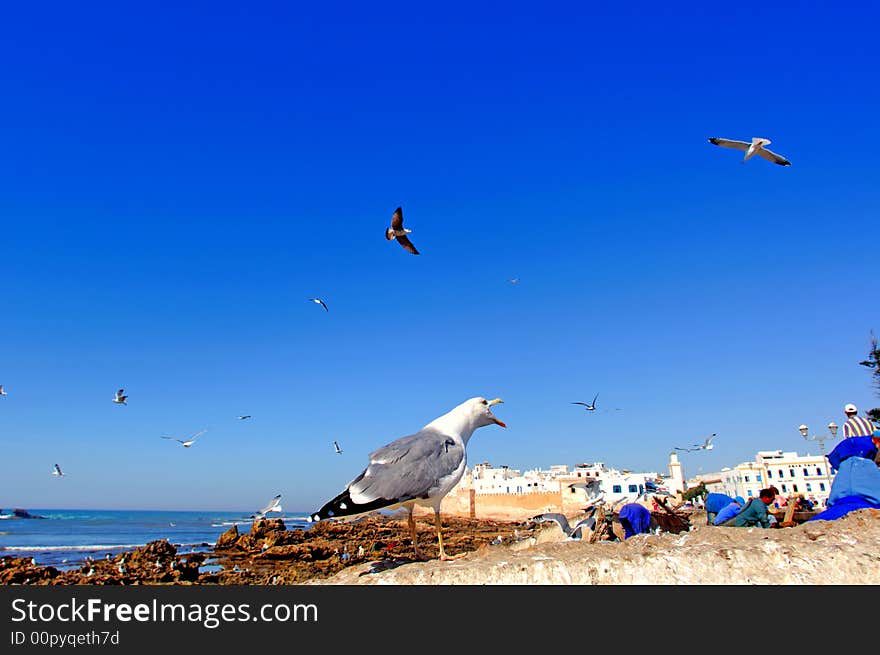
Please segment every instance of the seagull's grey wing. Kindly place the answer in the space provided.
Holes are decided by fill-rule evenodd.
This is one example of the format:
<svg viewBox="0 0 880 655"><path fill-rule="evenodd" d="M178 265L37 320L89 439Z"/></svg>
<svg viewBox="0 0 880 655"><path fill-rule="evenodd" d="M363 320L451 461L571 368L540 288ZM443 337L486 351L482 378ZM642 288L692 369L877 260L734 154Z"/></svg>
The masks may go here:
<svg viewBox="0 0 880 655"><path fill-rule="evenodd" d="M442 484L457 472L462 472L465 459L464 447L449 437L433 429L424 429L419 432L397 440L371 453L369 466L335 498L327 503L313 516L318 520L332 516L350 516L397 505L410 500L431 498L441 491Z"/></svg>
<svg viewBox="0 0 880 655"><path fill-rule="evenodd" d="M711 442L716 435L714 433L708 437L705 441L703 445L705 447L709 446Z"/></svg>
<svg viewBox="0 0 880 655"><path fill-rule="evenodd" d="M391 226L395 231L403 230L403 221L402 208L398 207L394 212L392 217Z"/></svg>
<svg viewBox="0 0 880 655"><path fill-rule="evenodd" d="M124 389L120 389L116 392L116 396L117 398L121 398L122 397L124 393Z"/></svg>
<svg viewBox="0 0 880 655"><path fill-rule="evenodd" d="M565 516L559 513L545 513L531 518L532 521L541 522L547 522L552 521L557 523L564 533L568 536L572 535L572 530Z"/></svg>
<svg viewBox="0 0 880 655"><path fill-rule="evenodd" d="M575 536L579 530L581 530L586 527L593 531L596 521L595 516L591 516L578 521L571 529L570 536Z"/></svg>
<svg viewBox="0 0 880 655"><path fill-rule="evenodd" d="M200 436L206 432L208 431L206 430L202 430L192 435L189 439L189 441L194 441Z"/></svg>
<svg viewBox="0 0 880 655"><path fill-rule="evenodd" d="M759 148L756 154L767 160L782 166L788 166L792 163L784 157L765 148Z"/></svg>
<svg viewBox="0 0 880 655"><path fill-rule="evenodd" d="M573 402L570 404L575 404L585 406L585 407L589 405L588 404L583 402Z"/></svg>
<svg viewBox="0 0 880 655"><path fill-rule="evenodd" d="M708 138L709 142L722 147L732 148L743 151L747 151L751 145L751 143L742 141L719 138Z"/></svg>
<svg viewBox="0 0 880 655"><path fill-rule="evenodd" d="M419 252L412 243L407 236L403 235L397 237L397 240L400 245L409 252L415 255L419 255Z"/></svg>
<svg viewBox="0 0 880 655"><path fill-rule="evenodd" d="M269 512L273 510L279 503L282 494L280 494L274 497L267 505L256 513L257 515L264 516Z"/></svg>

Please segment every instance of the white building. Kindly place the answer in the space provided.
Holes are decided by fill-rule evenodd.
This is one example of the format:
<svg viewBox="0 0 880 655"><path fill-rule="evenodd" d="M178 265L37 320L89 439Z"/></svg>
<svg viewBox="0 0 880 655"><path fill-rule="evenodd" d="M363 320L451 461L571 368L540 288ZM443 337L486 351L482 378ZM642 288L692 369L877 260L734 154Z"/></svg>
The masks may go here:
<svg viewBox="0 0 880 655"><path fill-rule="evenodd" d="M741 496L746 499L757 496L761 488L775 486L783 497L800 494L822 506L825 506L834 476L830 472L830 467L825 457L818 455L799 456L796 452L786 452L776 450L756 452L755 461L742 463L733 468L724 468L718 473L700 476L695 479L695 485L704 479L709 490L731 496Z"/></svg>

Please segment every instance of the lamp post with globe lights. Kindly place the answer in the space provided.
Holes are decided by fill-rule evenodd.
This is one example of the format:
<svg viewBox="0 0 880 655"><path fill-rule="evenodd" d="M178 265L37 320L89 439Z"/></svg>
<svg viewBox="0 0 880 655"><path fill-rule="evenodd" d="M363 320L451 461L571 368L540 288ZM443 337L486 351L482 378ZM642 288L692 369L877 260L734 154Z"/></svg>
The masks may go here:
<svg viewBox="0 0 880 655"><path fill-rule="evenodd" d="M830 493L831 481L831 474L826 455L824 443L828 440L836 439L838 427L833 421L828 424L829 435L809 435L809 427L803 424L799 426L799 430L804 439L808 441L814 441L818 442L823 461L823 466L828 483L828 493Z"/></svg>

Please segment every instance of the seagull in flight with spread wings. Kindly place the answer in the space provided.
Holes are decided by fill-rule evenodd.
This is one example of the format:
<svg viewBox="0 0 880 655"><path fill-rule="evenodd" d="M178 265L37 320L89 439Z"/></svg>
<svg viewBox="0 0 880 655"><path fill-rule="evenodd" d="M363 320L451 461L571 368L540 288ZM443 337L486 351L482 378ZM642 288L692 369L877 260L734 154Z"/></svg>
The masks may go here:
<svg viewBox="0 0 880 655"><path fill-rule="evenodd" d="M243 420L250 419L251 417L251 415L241 415L237 417L239 420Z"/></svg>
<svg viewBox="0 0 880 655"><path fill-rule="evenodd" d="M51 473L52 476L61 477L65 476L64 475L59 465L56 463L52 472Z"/></svg>
<svg viewBox="0 0 880 655"><path fill-rule="evenodd" d="M335 450L336 454L340 454L343 452L337 441L334 440L333 443Z"/></svg>
<svg viewBox="0 0 880 655"><path fill-rule="evenodd" d="M713 433L705 439L702 444L694 444L689 448L682 448L676 447L675 450L678 450L688 452L703 450L711 450L714 448L714 444L711 443L717 433Z"/></svg>
<svg viewBox="0 0 880 655"><path fill-rule="evenodd" d="M112 401L113 402L118 404L127 405L127 400L128 396L124 394L124 389L119 389L116 393Z"/></svg>
<svg viewBox="0 0 880 655"><path fill-rule="evenodd" d="M4 386L2 385L0 385L0 396L4 396L8 395L6 391L4 390Z"/></svg>
<svg viewBox="0 0 880 655"><path fill-rule="evenodd" d="M743 141L725 139L712 137L708 139L710 143L720 146L745 151L746 153L742 161L743 163L756 154L761 157L767 160L782 166L790 166L791 162L784 157L763 147L770 144L771 140L765 138L753 137L751 143Z"/></svg>
<svg viewBox="0 0 880 655"><path fill-rule="evenodd" d="M253 514L250 518L265 518L267 514L274 512L279 513L283 511L280 502L282 495L278 494L272 498L266 506Z"/></svg>
<svg viewBox="0 0 880 655"><path fill-rule="evenodd" d="M598 397L598 392L590 404L582 402L572 402L572 404L576 404L584 406L587 411L595 411L596 407L596 400Z"/></svg>
<svg viewBox="0 0 880 655"><path fill-rule="evenodd" d="M329 312L329 310L326 304L322 299L318 298L310 298L309 300L323 307L325 311Z"/></svg>
<svg viewBox="0 0 880 655"><path fill-rule="evenodd" d="M398 207L394 212L392 218L391 227L387 228L385 234L387 240L391 240L396 239L403 248L412 254L418 255L419 251L415 247L406 235L411 233L412 231L403 227L403 217L402 208Z"/></svg>
<svg viewBox="0 0 880 655"><path fill-rule="evenodd" d="M160 438L164 439L173 440L179 442L183 447L188 448L192 446L195 442L197 438L206 432L208 430L202 430L196 433L186 440L185 440L164 436Z"/></svg>

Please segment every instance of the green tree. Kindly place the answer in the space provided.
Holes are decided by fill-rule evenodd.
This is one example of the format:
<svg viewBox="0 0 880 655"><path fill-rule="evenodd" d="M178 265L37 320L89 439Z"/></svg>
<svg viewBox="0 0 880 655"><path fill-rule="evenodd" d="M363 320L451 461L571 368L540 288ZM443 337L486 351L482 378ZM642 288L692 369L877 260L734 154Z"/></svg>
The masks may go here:
<svg viewBox="0 0 880 655"><path fill-rule="evenodd" d="M877 338L871 330L871 344L869 353L867 359L859 364L873 370L872 374L875 384L878 389L878 395L880 395L880 345ZM876 424L880 423L880 408L874 408L865 413Z"/></svg>

